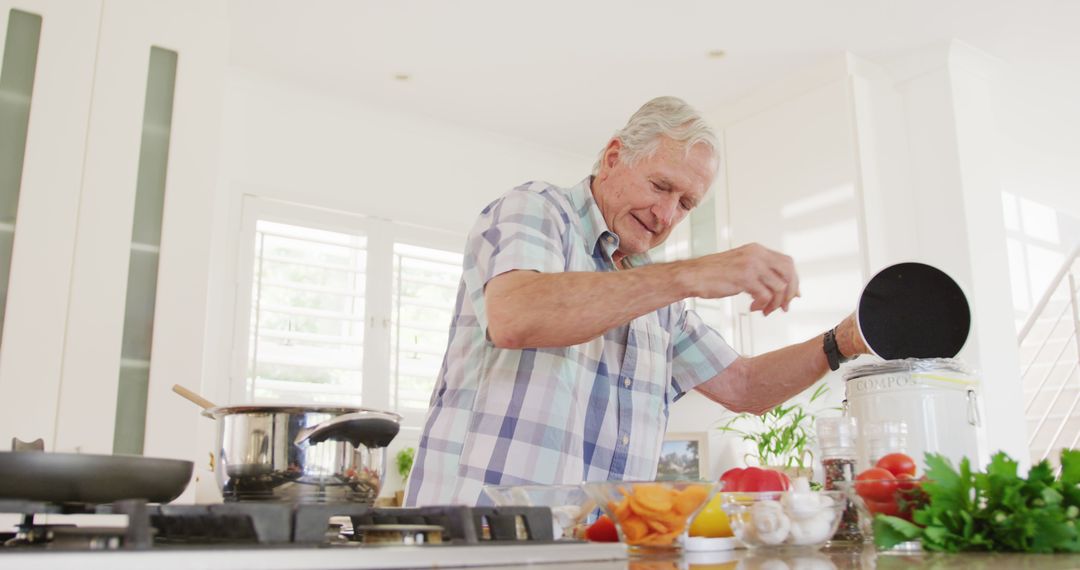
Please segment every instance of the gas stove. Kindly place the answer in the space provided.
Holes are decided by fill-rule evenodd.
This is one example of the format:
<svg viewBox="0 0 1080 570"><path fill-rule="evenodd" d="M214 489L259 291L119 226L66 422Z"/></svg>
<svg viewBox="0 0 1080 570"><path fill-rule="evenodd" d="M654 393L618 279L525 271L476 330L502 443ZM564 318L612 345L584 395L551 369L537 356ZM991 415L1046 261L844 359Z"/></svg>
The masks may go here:
<svg viewBox="0 0 1080 570"><path fill-rule="evenodd" d="M41 568L255 568L391 568L458 567L626 560L624 546L553 539L551 510L545 507L464 507L376 508L353 504L228 503L205 505L153 505L140 500L126 500L107 505L55 504L16 500L0 500L0 512L21 515L21 522L14 532L0 533L0 567ZM94 522L98 519L127 522L107 526Z"/></svg>

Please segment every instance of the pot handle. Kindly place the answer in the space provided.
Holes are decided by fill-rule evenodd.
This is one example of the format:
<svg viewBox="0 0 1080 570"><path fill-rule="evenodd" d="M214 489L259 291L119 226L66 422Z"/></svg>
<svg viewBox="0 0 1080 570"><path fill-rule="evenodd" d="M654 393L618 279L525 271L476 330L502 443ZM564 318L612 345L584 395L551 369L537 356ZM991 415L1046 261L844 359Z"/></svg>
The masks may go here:
<svg viewBox="0 0 1080 570"><path fill-rule="evenodd" d="M400 429L400 422L398 416L370 411L362 411L340 415L310 427L305 428L298 433L294 441L297 446L306 442L311 446L327 440L348 442L355 447L379 448L388 446Z"/></svg>

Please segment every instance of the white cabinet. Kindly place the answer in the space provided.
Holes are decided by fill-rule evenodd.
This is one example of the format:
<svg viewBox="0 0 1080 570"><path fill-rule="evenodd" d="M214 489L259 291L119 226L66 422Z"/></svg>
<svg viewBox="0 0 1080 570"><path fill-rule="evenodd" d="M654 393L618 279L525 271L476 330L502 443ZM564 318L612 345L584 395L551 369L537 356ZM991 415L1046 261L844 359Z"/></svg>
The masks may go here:
<svg viewBox="0 0 1080 570"><path fill-rule="evenodd" d="M794 257L800 281L801 297L792 303L790 313L776 312L765 318L760 312L749 313L750 297L742 295L734 300L736 340L743 355L759 354L805 340L833 326L854 310L867 272L864 254L858 157L848 77L842 74L734 119L723 126L725 173L723 188L728 198L722 218L728 220L729 243L733 246L756 242Z"/></svg>
<svg viewBox="0 0 1080 570"><path fill-rule="evenodd" d="M35 2L0 0L0 45L6 43L9 17L14 9L42 17L31 103L14 234L0 357L0 443L5 446L11 436L25 439L44 438L51 448L55 438L56 418L70 285L71 269L97 49L101 2L93 1L39 0Z"/></svg>
<svg viewBox="0 0 1080 570"><path fill-rule="evenodd" d="M106 0L102 3L18 1L3 4L43 15L42 55L54 51L67 57L38 58L38 77L64 84L42 90L42 95L57 90L51 109L39 104L36 84L16 240L16 248L0 366L0 436L45 437L50 450L112 453L114 428L121 374L142 373L152 421L145 440L146 454L187 456L185 448L170 448L170 439L191 439L197 416L187 403L166 395L172 382L191 384L201 376L208 258L226 49L224 6L218 2ZM170 131L164 173L164 204L136 210L136 190L145 162L153 158L144 143L144 132L158 127L144 124L151 53L153 47L177 53ZM156 278L156 295L144 298L141 306L153 308L140 325L145 332L127 336L140 357L121 360L129 271L139 285ZM161 210L160 245L132 245L134 216L154 215ZM29 178L36 168L51 176L67 176L63 184ZM63 164L58 163L55 140L72 139ZM53 123L47 130L35 120L40 114ZM142 258L157 260L156 272Z"/></svg>

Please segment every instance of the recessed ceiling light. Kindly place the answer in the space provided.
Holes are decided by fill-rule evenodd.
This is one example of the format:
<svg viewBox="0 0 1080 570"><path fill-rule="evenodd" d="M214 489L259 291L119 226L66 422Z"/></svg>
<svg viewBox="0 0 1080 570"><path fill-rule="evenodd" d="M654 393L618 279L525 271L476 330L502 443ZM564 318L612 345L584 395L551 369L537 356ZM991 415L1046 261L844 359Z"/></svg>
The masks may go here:
<svg viewBox="0 0 1080 570"><path fill-rule="evenodd" d="M396 81L406 82L411 80L411 75L406 73L398 73L393 76Z"/></svg>
<svg viewBox="0 0 1080 570"><path fill-rule="evenodd" d="M711 50L707 52L707 57L713 59L721 59L726 56L726 52L722 50Z"/></svg>

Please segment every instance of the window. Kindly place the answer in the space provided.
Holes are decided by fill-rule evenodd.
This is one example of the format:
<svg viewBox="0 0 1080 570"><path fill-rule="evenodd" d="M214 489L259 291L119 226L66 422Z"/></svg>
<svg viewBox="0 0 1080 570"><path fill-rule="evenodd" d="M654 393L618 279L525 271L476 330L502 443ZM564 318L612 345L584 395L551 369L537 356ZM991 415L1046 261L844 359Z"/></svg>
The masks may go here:
<svg viewBox="0 0 1080 570"><path fill-rule="evenodd" d="M461 274L462 254L400 243L394 243L394 270L392 327L391 396L395 408L427 409L432 388L439 371L448 342L448 334Z"/></svg>
<svg viewBox="0 0 1080 570"><path fill-rule="evenodd" d="M247 370L247 391L257 400L307 401L360 405L363 355L365 267L366 263L366 238L362 235L329 231L260 220L256 226L249 350L250 360Z"/></svg>
<svg viewBox="0 0 1080 570"><path fill-rule="evenodd" d="M397 411L405 416L405 425L419 425L427 409L431 392L441 367L461 273L463 235L252 197L244 198L244 256L240 262L242 281L238 303L237 363L231 398L234 402L316 403L354 405Z"/></svg>
<svg viewBox="0 0 1080 570"><path fill-rule="evenodd" d="M1073 247L1080 243L1080 221L1063 212L1019 195L1003 191L1002 196L1008 256L1010 268L1015 321L1017 330L1021 329L1047 289Z"/></svg>

